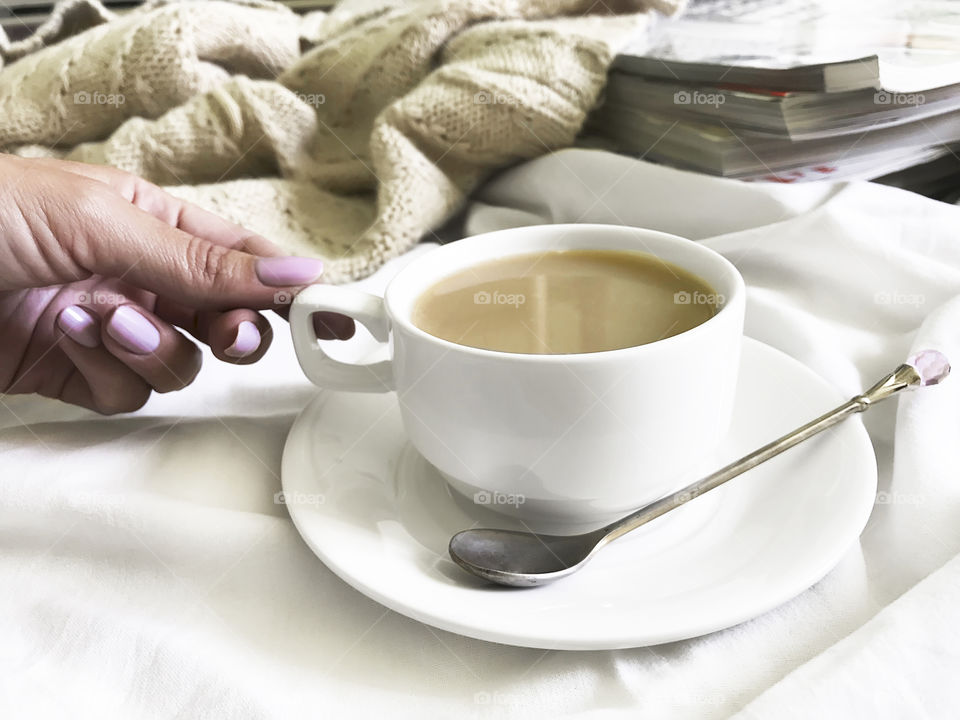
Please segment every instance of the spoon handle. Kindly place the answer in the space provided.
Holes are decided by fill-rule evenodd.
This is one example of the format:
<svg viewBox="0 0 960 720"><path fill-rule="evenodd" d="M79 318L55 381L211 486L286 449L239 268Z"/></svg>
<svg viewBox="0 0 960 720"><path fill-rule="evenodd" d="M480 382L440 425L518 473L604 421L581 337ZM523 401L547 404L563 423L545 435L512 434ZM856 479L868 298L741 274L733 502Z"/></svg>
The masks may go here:
<svg viewBox="0 0 960 720"><path fill-rule="evenodd" d="M874 404L890 397L908 387L924 384L922 376L912 365L903 364L879 381L868 390L852 398L834 409L711 474L612 523L603 529L606 533L600 544L606 544L705 493L842 421L851 415L865 411Z"/></svg>

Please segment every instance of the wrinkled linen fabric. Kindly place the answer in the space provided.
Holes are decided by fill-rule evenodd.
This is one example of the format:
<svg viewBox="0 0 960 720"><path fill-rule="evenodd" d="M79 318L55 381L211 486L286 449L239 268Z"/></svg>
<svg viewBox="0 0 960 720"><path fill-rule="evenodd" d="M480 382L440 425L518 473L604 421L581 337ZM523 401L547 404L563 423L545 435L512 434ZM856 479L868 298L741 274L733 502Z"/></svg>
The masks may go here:
<svg viewBox="0 0 960 720"><path fill-rule="evenodd" d="M287 332L279 320L275 345L259 365L238 368L208 361L195 386L181 393L155 397L136 415L107 418L32 397L0 397L0 716L7 718L345 717L454 718L797 718L945 718L960 708L960 612L960 379L873 408L864 418L877 452L880 473L877 506L860 540L822 581L783 606L726 631L651 648L601 652L544 651L503 646L452 635L400 616L351 589L310 553L275 497L284 439L297 413L317 391L299 373ZM687 173L601 152L564 151L520 165L485 185L470 205L465 227L469 233L540 222L604 222L648 227L687 236L723 253L744 273L748 289L746 333L791 355L851 396L914 350L931 346L960 359L960 208L874 184L752 185ZM360 284L379 291L401 264L435 246L423 244ZM364 354L363 344L340 349Z"/></svg>

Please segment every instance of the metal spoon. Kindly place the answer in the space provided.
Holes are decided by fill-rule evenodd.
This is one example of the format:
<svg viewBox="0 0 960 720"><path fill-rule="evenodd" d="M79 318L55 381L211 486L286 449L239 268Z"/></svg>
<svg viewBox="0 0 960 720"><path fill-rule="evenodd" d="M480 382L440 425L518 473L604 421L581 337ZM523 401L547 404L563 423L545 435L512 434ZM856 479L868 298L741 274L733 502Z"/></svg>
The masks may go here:
<svg viewBox="0 0 960 720"><path fill-rule="evenodd" d="M949 375L950 366L946 357L936 350L925 350L914 355L868 390L823 415L717 471L600 529L580 535L562 536L493 529L477 529L462 531L453 536L449 544L449 554L456 563L469 572L493 583L517 587L527 587L543 585L570 575L582 568L599 550L611 542L768 460L856 413L863 412L874 404L908 388L937 384Z"/></svg>

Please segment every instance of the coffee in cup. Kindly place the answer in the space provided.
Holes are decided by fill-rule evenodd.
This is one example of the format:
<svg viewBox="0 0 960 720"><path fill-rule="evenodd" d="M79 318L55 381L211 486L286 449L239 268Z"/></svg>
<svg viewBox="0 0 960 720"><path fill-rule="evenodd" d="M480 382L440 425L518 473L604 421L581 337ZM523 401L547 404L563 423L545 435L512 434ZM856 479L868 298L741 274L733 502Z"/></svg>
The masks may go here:
<svg viewBox="0 0 960 720"><path fill-rule="evenodd" d="M485 262L450 275L424 291L415 304L411 322L433 336L459 344L487 350L515 353L556 354L589 353L616 350L654 342L688 331L716 314L719 296L705 280L675 264L646 253L622 250L572 249L513 256Z"/></svg>

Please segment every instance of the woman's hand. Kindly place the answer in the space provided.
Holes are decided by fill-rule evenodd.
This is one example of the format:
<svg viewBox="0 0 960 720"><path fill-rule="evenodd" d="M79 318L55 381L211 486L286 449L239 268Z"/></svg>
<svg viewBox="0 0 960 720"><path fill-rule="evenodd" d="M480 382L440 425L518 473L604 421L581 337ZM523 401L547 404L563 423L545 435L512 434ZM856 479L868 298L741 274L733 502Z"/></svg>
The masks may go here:
<svg viewBox="0 0 960 720"><path fill-rule="evenodd" d="M50 160L32 160L0 154L0 393L37 393L105 413L130 412L142 406L153 391L167 392L188 386L201 367L201 353L175 326L210 346L216 358L233 363L253 363L261 357L271 342L270 324L256 309L280 308L299 288L318 279L323 269L320 260L283 256L265 239L173 197L140 178L111 168ZM330 314L315 322L319 336L346 338L353 334L353 322Z"/></svg>

